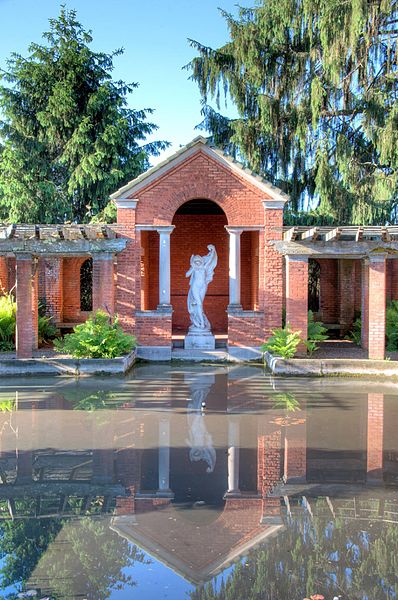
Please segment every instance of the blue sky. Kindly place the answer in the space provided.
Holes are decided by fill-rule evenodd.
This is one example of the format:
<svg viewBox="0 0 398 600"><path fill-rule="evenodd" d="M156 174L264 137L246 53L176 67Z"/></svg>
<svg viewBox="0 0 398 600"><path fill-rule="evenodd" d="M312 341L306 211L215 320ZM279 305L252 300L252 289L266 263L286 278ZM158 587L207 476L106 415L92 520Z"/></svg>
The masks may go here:
<svg viewBox="0 0 398 600"><path fill-rule="evenodd" d="M167 140L173 143L173 151L200 133L193 128L201 121L199 92L195 83L188 80L189 73L181 68L195 56L195 51L188 45L187 38L192 38L212 47L222 45L228 38L227 25L216 7L237 14L236 0L66 0L66 6L77 10L78 18L85 28L92 30L94 39L93 47L98 50L109 52L120 47L125 49L125 54L115 59L114 78L139 83L139 87L130 98L129 103L134 108L152 107L156 110L152 119L160 128L154 138ZM30 41L40 42L42 32L48 29L48 18L58 16L61 3L49 0L0 0L0 67L4 68L6 59L14 51L25 55ZM253 2L242 0L240 5L251 6ZM231 108L229 114L234 114Z"/></svg>

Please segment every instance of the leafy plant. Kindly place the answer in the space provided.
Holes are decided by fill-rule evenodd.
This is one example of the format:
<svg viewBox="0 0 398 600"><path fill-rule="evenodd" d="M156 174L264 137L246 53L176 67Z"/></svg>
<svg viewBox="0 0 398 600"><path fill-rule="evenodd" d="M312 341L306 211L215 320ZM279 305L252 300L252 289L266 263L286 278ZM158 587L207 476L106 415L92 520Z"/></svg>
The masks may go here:
<svg viewBox="0 0 398 600"><path fill-rule="evenodd" d="M272 335L266 343L261 346L262 352L268 351L284 358L290 358L294 357L301 340L300 336L301 332L292 332L288 324L285 328L278 328L272 331Z"/></svg>
<svg viewBox="0 0 398 600"><path fill-rule="evenodd" d="M40 345L54 338L59 334L59 330L54 324L51 317L43 316L39 314L38 321L38 340Z"/></svg>
<svg viewBox="0 0 398 600"><path fill-rule="evenodd" d="M350 331L349 331L345 337L345 339L347 339L353 341L356 345L360 346L361 344L362 324L362 320L360 316L355 319L355 320Z"/></svg>
<svg viewBox="0 0 398 600"><path fill-rule="evenodd" d="M12 351L15 347L16 314L16 303L11 293L6 293L0 297L0 351Z"/></svg>
<svg viewBox="0 0 398 600"><path fill-rule="evenodd" d="M311 309L308 313L308 319L307 338L304 342L309 353L311 356L318 348L318 343L325 340L330 337L326 334L327 330L322 323L318 321L314 321L314 315Z"/></svg>
<svg viewBox="0 0 398 600"><path fill-rule="evenodd" d="M99 310L85 322L75 327L73 333L67 335L61 340L55 340L54 345L57 350L61 352L65 352L77 358L113 358L129 353L136 345L136 339L132 336L124 333L118 321L117 315L113 320L105 311Z"/></svg>
<svg viewBox="0 0 398 600"><path fill-rule="evenodd" d="M386 310L386 325L387 351L398 351L398 300L393 300L388 306Z"/></svg>

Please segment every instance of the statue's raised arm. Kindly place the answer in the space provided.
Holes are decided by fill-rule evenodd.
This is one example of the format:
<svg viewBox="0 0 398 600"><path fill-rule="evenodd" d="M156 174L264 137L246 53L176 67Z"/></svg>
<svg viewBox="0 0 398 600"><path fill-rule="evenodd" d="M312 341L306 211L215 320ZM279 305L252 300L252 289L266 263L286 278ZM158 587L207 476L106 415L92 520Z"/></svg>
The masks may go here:
<svg viewBox="0 0 398 600"><path fill-rule="evenodd" d="M210 244L207 246L209 253L203 258L206 271L206 284L209 284L213 279L214 271L217 265L218 259L217 253L214 245Z"/></svg>

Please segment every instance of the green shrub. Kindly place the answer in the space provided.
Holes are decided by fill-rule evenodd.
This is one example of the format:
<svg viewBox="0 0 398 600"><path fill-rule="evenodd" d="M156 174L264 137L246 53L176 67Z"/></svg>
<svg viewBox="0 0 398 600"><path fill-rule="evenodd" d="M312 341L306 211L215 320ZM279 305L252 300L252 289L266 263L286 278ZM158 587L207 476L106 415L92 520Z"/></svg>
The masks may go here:
<svg viewBox="0 0 398 600"><path fill-rule="evenodd" d="M297 348L301 341L300 336L301 332L292 332L288 324L286 327L273 330L272 335L266 343L261 346L262 352L268 351L283 358L290 358L294 357L297 351Z"/></svg>
<svg viewBox="0 0 398 600"><path fill-rule="evenodd" d="M328 339L327 330L322 323L318 321L314 321L314 315L311 309L308 313L308 318L307 339L305 342L306 348L311 356L318 348L318 342L324 341Z"/></svg>
<svg viewBox="0 0 398 600"><path fill-rule="evenodd" d="M360 316L355 319L355 320L350 330L344 338L353 341L357 346L361 346L362 323L362 320Z"/></svg>
<svg viewBox="0 0 398 600"><path fill-rule="evenodd" d="M40 345L58 336L59 332L57 328L50 317L43 316L39 314L38 321L38 340Z"/></svg>
<svg viewBox="0 0 398 600"><path fill-rule="evenodd" d="M393 300L388 306L386 310L386 325L387 351L398 351L398 300Z"/></svg>
<svg viewBox="0 0 398 600"><path fill-rule="evenodd" d="M100 310L85 322L75 327L73 333L67 335L61 340L55 340L54 345L57 350L71 355L77 358L114 358L129 353L136 345L136 341L134 337L124 333L118 321L117 315L113 320L108 314Z"/></svg>
<svg viewBox="0 0 398 600"><path fill-rule="evenodd" d="M13 297L10 293L0 296L0 351L10 351L14 350L15 346L16 315L16 303Z"/></svg>

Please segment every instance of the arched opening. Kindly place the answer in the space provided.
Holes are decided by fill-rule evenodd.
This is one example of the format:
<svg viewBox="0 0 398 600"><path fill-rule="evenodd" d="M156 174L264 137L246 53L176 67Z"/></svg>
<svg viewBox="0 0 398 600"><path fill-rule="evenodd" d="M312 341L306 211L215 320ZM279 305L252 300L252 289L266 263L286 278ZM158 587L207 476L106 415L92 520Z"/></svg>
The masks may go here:
<svg viewBox="0 0 398 600"><path fill-rule="evenodd" d="M83 262L80 268L80 311L92 311L93 305L93 263L92 258L89 258Z"/></svg>
<svg viewBox="0 0 398 600"><path fill-rule="evenodd" d="M186 275L190 265L191 254L207 255L208 251L207 246L212 243L216 248L218 261L213 280L210 284L207 291L204 304L204 309L211 325L213 334L225 335L228 329L227 308L229 301L228 259L229 247L229 235L225 228L228 223L226 215L219 205L207 199L194 199L185 203L176 211L172 223L175 227L171 237L171 303L173 307L173 335L186 335L190 322L187 306L187 297L189 289L189 280Z"/></svg>

